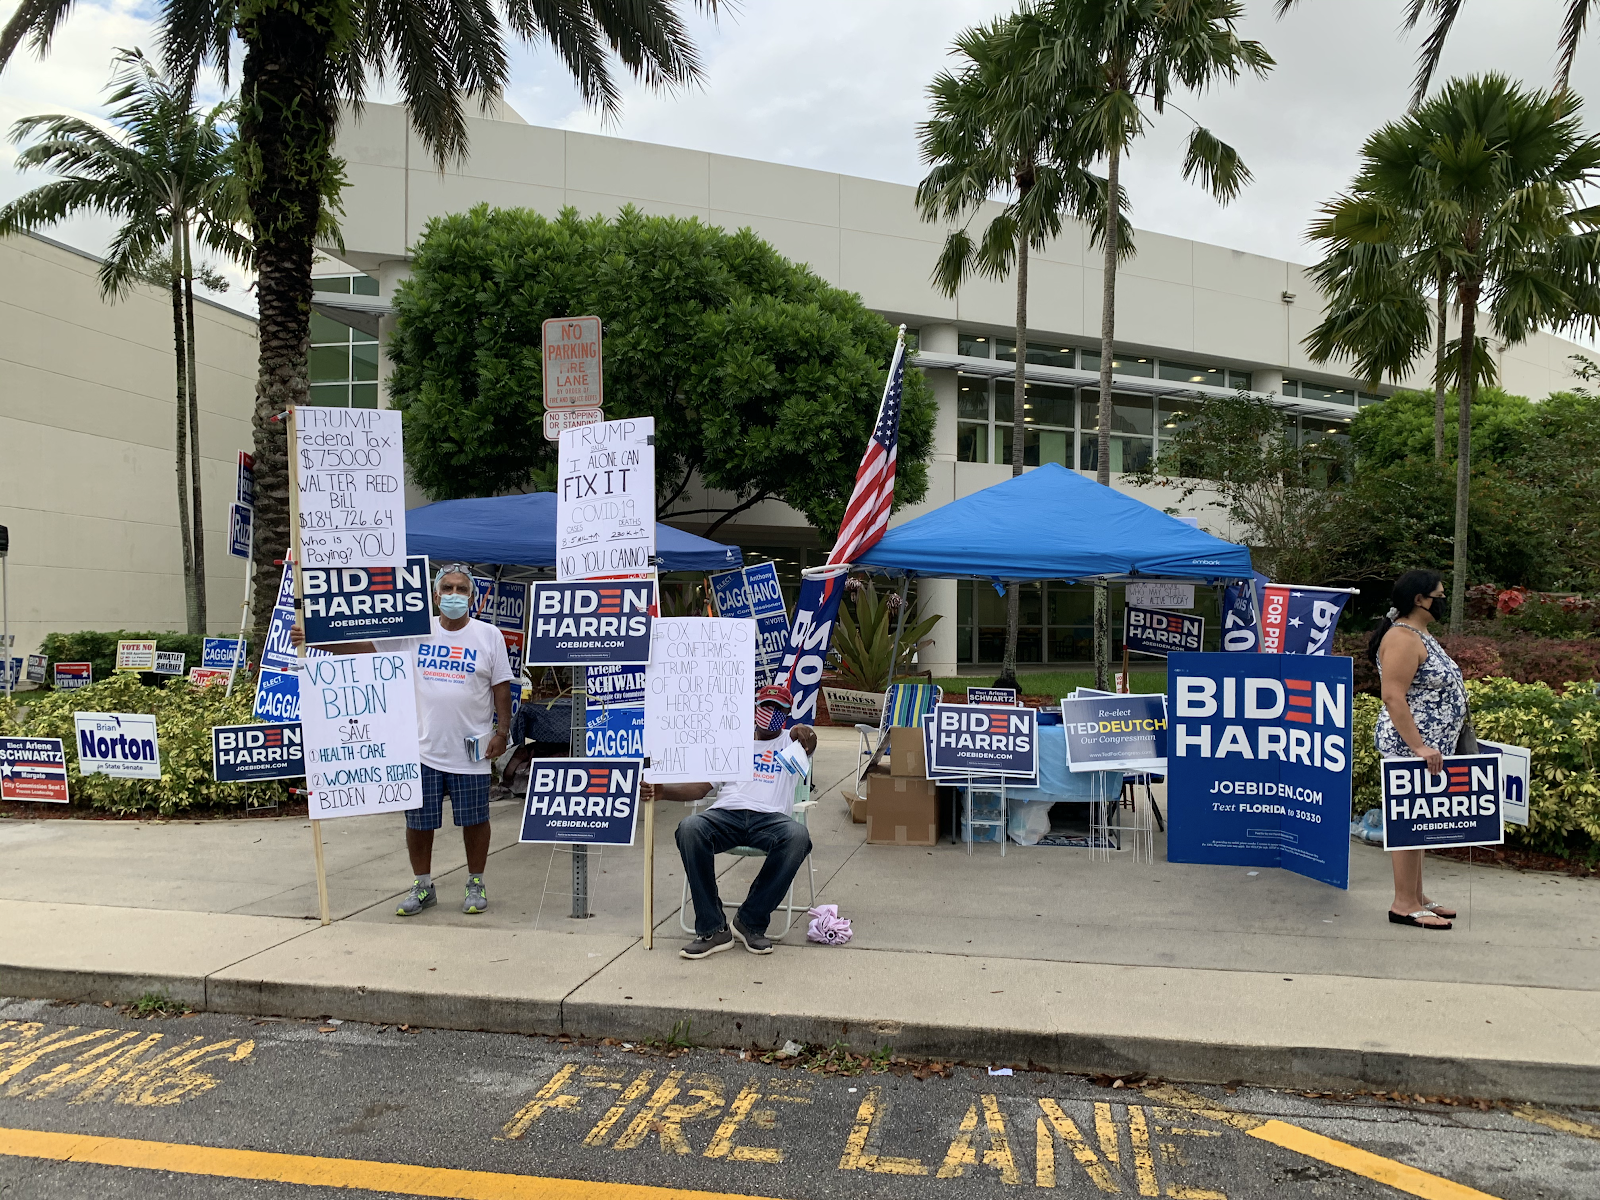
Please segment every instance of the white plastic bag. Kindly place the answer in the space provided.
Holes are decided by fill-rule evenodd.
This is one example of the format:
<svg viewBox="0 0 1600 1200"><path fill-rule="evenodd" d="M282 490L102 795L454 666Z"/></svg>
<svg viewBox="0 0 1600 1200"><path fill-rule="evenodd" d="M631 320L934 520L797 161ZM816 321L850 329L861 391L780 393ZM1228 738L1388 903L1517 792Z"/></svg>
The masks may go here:
<svg viewBox="0 0 1600 1200"><path fill-rule="evenodd" d="M1008 805L1008 831L1012 841L1022 846L1035 846L1050 830L1050 803L1025 803Z"/></svg>

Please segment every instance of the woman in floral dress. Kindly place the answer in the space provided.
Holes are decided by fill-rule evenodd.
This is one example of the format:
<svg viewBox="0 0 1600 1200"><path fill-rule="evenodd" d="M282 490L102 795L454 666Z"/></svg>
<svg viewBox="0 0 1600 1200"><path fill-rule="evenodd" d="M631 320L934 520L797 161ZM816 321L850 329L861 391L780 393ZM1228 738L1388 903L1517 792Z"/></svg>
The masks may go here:
<svg viewBox="0 0 1600 1200"><path fill-rule="evenodd" d="M1383 706L1375 730L1376 749L1384 757L1420 757L1431 775L1441 773L1443 755L1453 754L1469 713L1462 672L1427 629L1430 624L1445 619L1447 600L1441 575L1429 570L1412 570L1398 578L1391 593L1391 608L1369 641L1368 654L1380 670ZM1390 922L1428 929L1449 930L1457 913L1427 899L1422 890L1423 850L1391 851L1395 896L1389 912Z"/></svg>

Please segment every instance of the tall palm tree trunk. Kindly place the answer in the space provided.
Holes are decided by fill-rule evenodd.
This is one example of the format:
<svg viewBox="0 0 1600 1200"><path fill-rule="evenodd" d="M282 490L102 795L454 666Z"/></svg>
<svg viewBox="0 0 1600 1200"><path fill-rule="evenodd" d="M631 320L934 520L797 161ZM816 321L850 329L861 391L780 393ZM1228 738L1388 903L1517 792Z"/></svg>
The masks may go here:
<svg viewBox="0 0 1600 1200"><path fill-rule="evenodd" d="M1020 229L1017 238L1017 292L1013 413L1011 447L1012 477L1023 474L1025 427L1025 382L1029 248L1027 235ZM1010 582L1007 593L1007 626L1001 678L1015 683L1020 609L1020 583Z"/></svg>
<svg viewBox="0 0 1600 1200"><path fill-rule="evenodd" d="M1461 319L1461 345L1458 417L1455 522L1449 632L1458 636L1462 630L1467 580L1471 442L1471 408L1475 376L1474 368L1476 304L1481 285L1477 280L1462 285L1460 297Z"/></svg>
<svg viewBox="0 0 1600 1200"><path fill-rule="evenodd" d="M1118 241L1120 146L1114 142L1109 146L1107 173L1107 197L1103 243L1102 309L1097 452L1097 482L1110 487L1110 442L1114 348L1116 278ZM1104 584L1096 584L1094 590L1093 631L1094 659L1097 689L1109 688L1111 672L1110 607L1109 587Z"/></svg>
<svg viewBox="0 0 1600 1200"><path fill-rule="evenodd" d="M176 383L175 392L175 466L187 630L192 633L196 627L197 615L190 505L188 438L188 377L186 357L187 347L181 280L181 255L175 222L173 236L173 258L169 284L172 307Z"/></svg>
<svg viewBox="0 0 1600 1200"><path fill-rule="evenodd" d="M1447 365L1448 273L1441 272L1438 283L1436 351L1434 409L1434 451L1436 464L1443 464L1445 457L1445 404Z"/></svg>
<svg viewBox="0 0 1600 1200"><path fill-rule="evenodd" d="M192 530L195 604L194 625L189 631L192 635L204 636L208 628L206 565L203 528L204 510L202 501L201 452L199 433L199 412L191 229L188 221L183 221L184 292L187 351L187 388L190 466L192 497Z"/></svg>
<svg viewBox="0 0 1600 1200"><path fill-rule="evenodd" d="M253 423L257 503L253 619L256 643L263 646L278 588L279 566L289 551L289 469L285 424L275 418L289 408L306 402L313 243L335 125L328 51L330 36L283 7L259 9L241 28L247 46L241 80L241 137L258 155L246 183L258 267L259 367Z"/></svg>

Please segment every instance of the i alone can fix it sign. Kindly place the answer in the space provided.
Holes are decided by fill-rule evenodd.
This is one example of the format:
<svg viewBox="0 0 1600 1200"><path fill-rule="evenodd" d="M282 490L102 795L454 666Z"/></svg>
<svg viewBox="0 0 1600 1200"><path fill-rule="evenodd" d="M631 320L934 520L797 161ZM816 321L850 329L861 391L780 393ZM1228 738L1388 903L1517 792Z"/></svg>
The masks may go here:
<svg viewBox="0 0 1600 1200"><path fill-rule="evenodd" d="M599 318L594 316L549 318L542 324L544 405L546 409L599 409L603 407L601 325Z"/></svg>

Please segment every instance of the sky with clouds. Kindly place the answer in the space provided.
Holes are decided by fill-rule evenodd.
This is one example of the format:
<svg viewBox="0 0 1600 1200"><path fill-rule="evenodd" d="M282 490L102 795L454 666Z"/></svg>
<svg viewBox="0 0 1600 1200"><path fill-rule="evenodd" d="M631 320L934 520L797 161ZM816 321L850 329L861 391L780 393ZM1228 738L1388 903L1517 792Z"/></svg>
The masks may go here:
<svg viewBox="0 0 1600 1200"><path fill-rule="evenodd" d="M992 0L743 0L716 20L690 18L706 69L702 88L662 96L629 86L621 119L608 125L582 105L556 60L538 47L517 51L508 101L530 122L914 184L922 175L915 130L926 114L926 84L949 63L950 42L961 30L1007 12L1013 5ZM1278 65L1267 78L1177 99L1189 117L1169 111L1137 147L1125 170L1135 226L1303 263L1311 257L1302 236L1317 206L1342 188L1352 175L1364 136L1405 109L1419 37L1399 29L1403 0L1303 0L1285 19L1274 18L1271 0L1246 0L1241 35L1262 41ZM0 77L0 131L26 114L59 111L98 117L111 58L119 46L155 47L152 5L141 0L79 0L43 62L24 48ZM1550 81L1564 0L1471 0L1451 39L1439 77L1497 70L1542 87ZM1221 206L1181 178L1178 170L1191 116L1238 148L1255 180L1233 204ZM1572 85L1591 105L1600 100L1600 37L1591 37L1580 50ZM91 251L103 249L109 235L106 223L85 219L60 228L52 236ZM37 181L13 169L14 147L0 144L0 200L11 199ZM225 302L247 301L237 286ZM1600 113L1590 112L1587 125L1600 128Z"/></svg>

